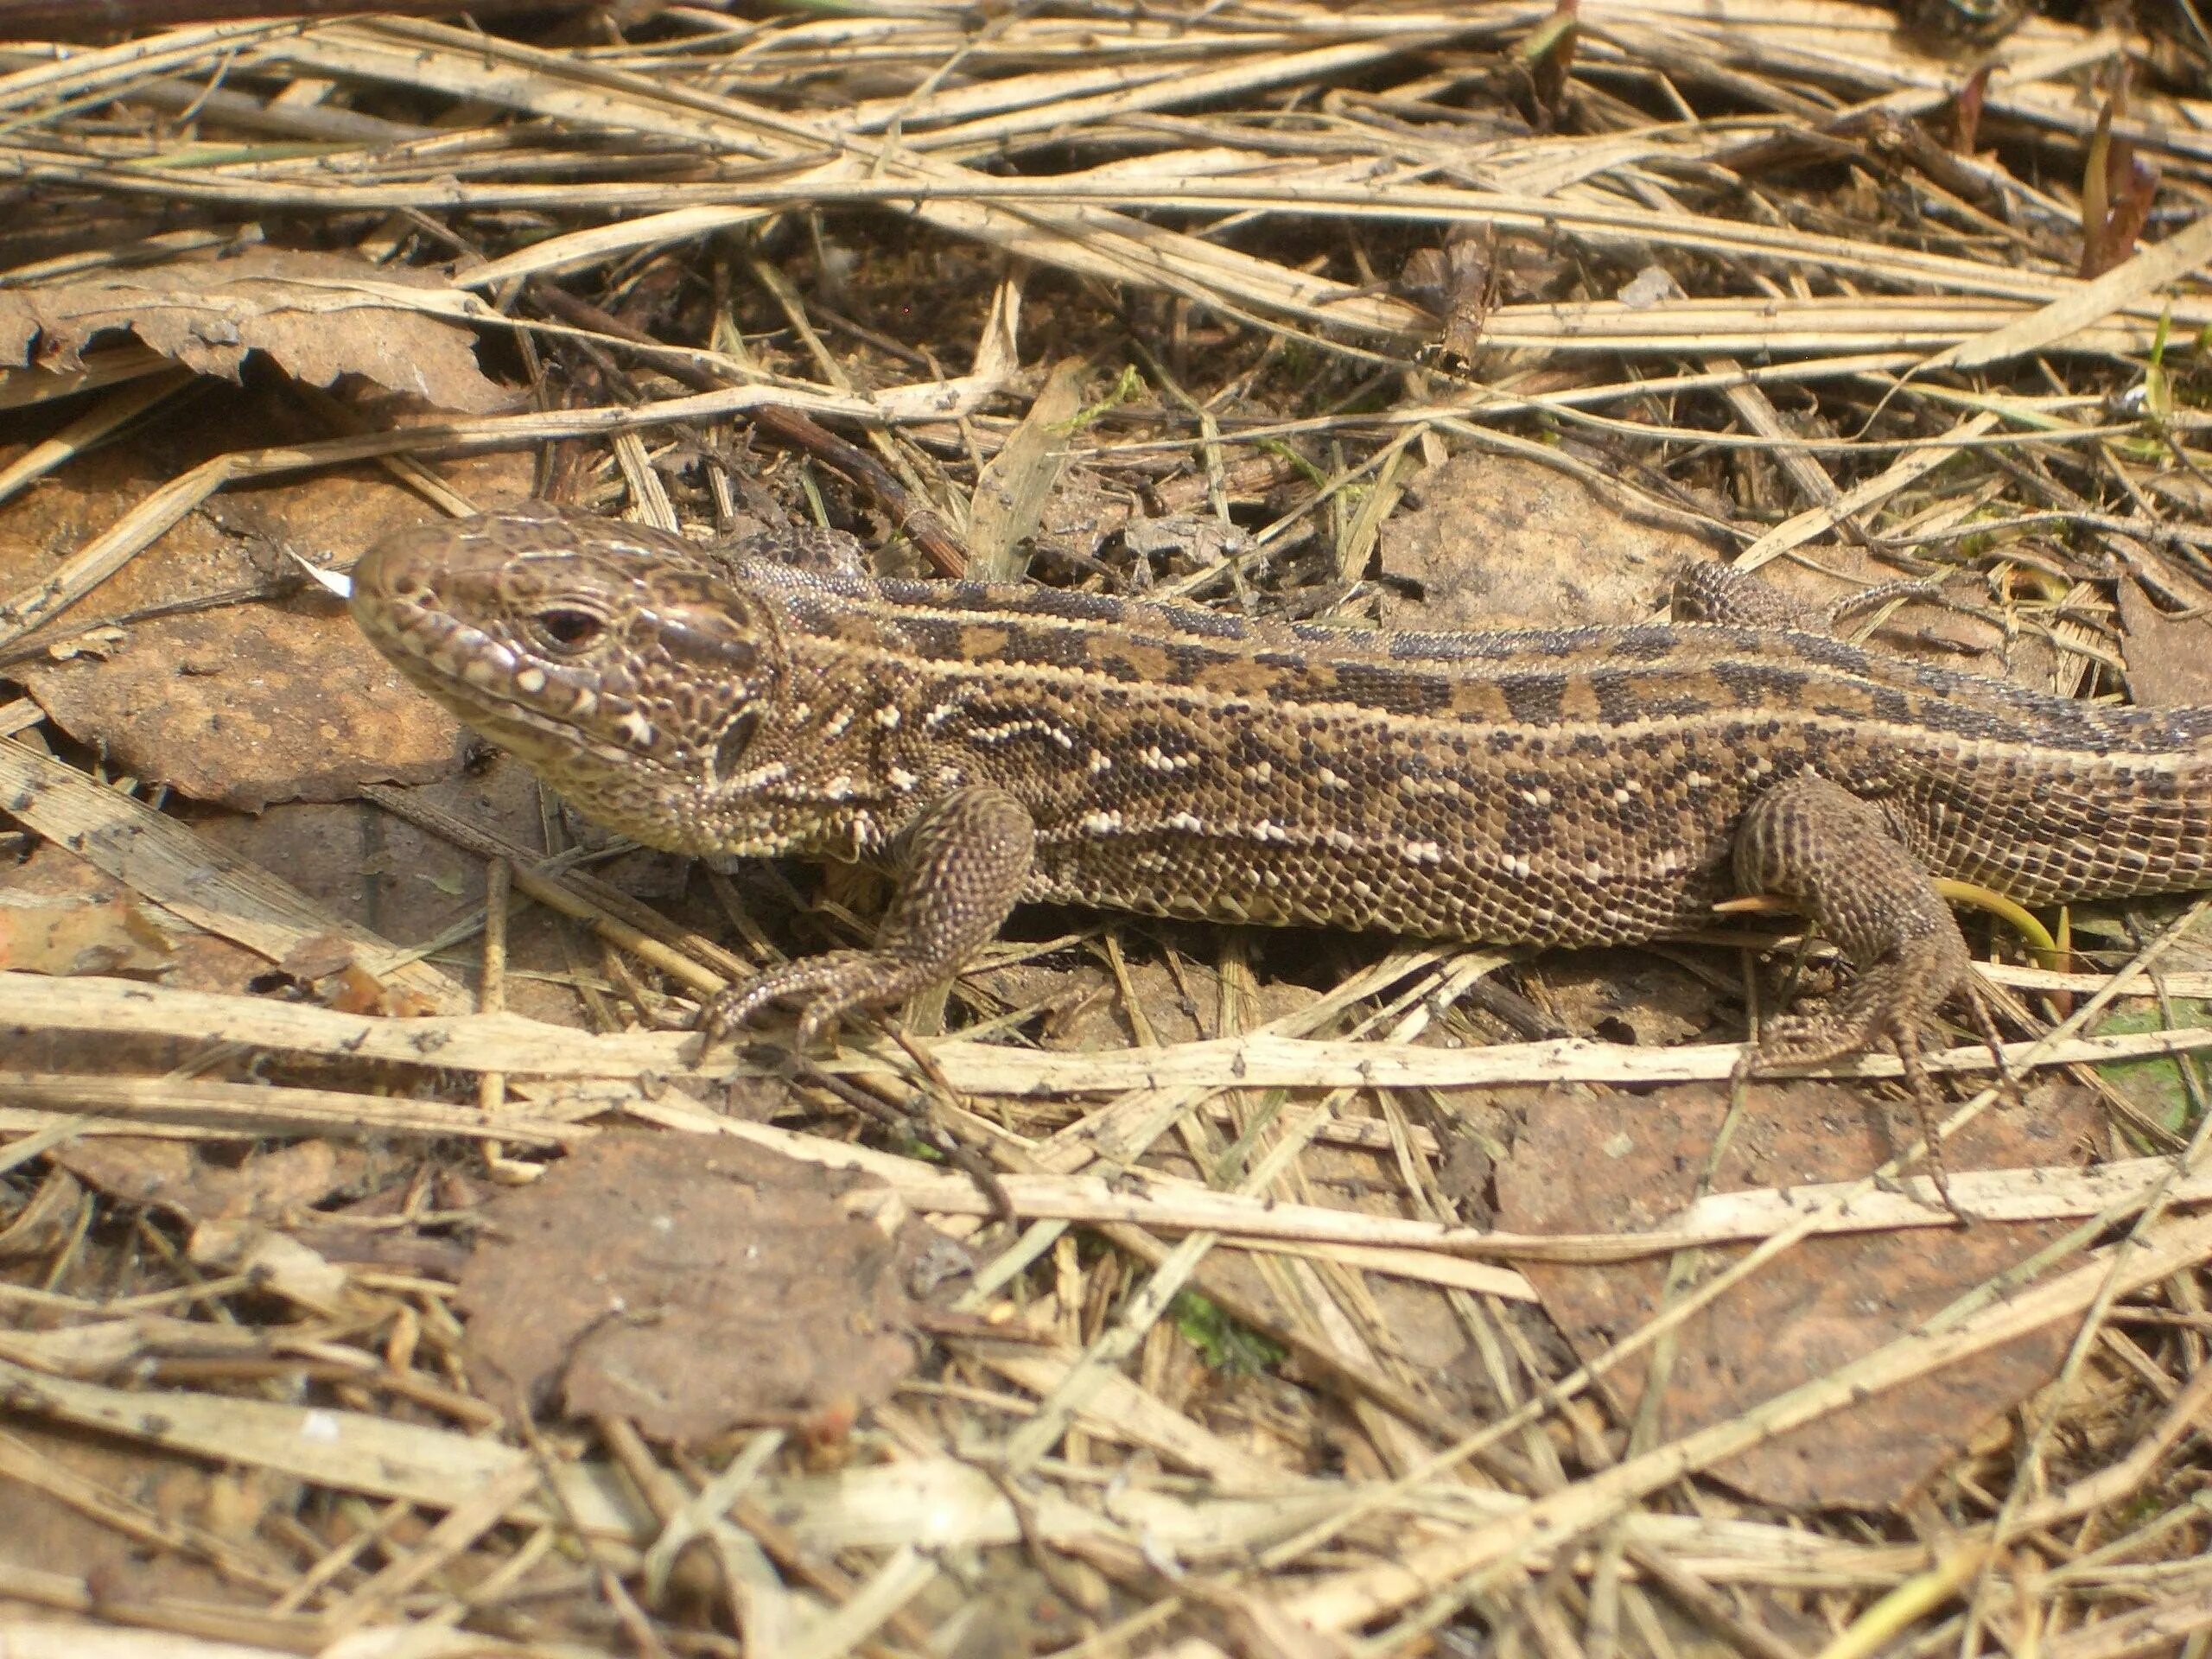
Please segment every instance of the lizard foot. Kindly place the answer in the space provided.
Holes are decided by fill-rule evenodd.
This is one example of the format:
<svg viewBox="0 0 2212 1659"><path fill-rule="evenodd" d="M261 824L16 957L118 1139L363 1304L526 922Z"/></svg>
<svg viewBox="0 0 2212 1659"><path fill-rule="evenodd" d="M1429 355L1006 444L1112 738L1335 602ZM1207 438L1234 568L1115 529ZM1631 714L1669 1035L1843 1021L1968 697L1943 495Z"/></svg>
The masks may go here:
<svg viewBox="0 0 2212 1659"><path fill-rule="evenodd" d="M848 1012L894 1004L938 982L944 976L935 965L908 961L868 950L846 949L789 964L723 990L704 1005L696 1026L702 1036L701 1058L775 1005L794 1006L800 1011L794 1041L799 1052L810 1051Z"/></svg>
<svg viewBox="0 0 2212 1659"><path fill-rule="evenodd" d="M1753 804L1738 829L1736 853L1738 884L1745 891L1783 893L1797 898L1857 967L1858 976L1822 1015L1771 1021L1748 1063L1755 1071L1770 1065L1815 1063L1885 1046L1897 1052L1925 1136L1931 1174L1947 1210L1966 1221L1950 1192L1936 1126L1942 1102L1921 1061L1921 1035L1943 1005L1973 988L1973 961L1956 922L1924 869L1897 836L1878 804L1857 798L1831 781L1808 773L1778 783Z"/></svg>
<svg viewBox="0 0 2212 1659"><path fill-rule="evenodd" d="M1963 1226L1974 1218L1958 1204L1949 1187L1940 1126L1942 1100L1923 1065L1918 1011L1902 1016L1898 1009L1866 1009L1863 994L1850 1000L1861 1007L1823 1015L1788 1017L1767 1022L1758 1043L1749 1049L1735 1070L1738 1081L1755 1077L1773 1068L1817 1064L1886 1046L1897 1054L1914 1108L1933 1185L1943 1206Z"/></svg>

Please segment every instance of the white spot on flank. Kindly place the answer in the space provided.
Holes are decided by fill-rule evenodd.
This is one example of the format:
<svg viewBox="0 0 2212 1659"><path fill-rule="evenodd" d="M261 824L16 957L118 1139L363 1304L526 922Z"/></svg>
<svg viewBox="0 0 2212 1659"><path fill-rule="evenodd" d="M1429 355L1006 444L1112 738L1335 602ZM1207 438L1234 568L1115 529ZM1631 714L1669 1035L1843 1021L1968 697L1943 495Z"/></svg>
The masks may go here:
<svg viewBox="0 0 2212 1659"><path fill-rule="evenodd" d="M893 789L903 792L910 790L919 781L918 775L895 766L887 770L887 776L888 781Z"/></svg>
<svg viewBox="0 0 2212 1659"><path fill-rule="evenodd" d="M960 710L957 702L949 701L937 705L924 716L923 726L925 730L935 732Z"/></svg>
<svg viewBox="0 0 2212 1659"><path fill-rule="evenodd" d="M1333 851L1348 852L1354 850L1358 845L1357 838L1348 832L1338 829L1331 829L1325 834L1325 845Z"/></svg>
<svg viewBox="0 0 2212 1659"><path fill-rule="evenodd" d="M1044 737L1071 753L1077 746L1072 735L1055 723L1040 720L1020 720L994 728L976 728L970 734L973 741L988 744L998 744L1032 734Z"/></svg>
<svg viewBox="0 0 2212 1659"><path fill-rule="evenodd" d="M1548 788L1541 785L1534 789L1522 791L1523 798L1529 805L1541 809L1549 807L1553 803L1554 798Z"/></svg>
<svg viewBox="0 0 2212 1659"><path fill-rule="evenodd" d="M847 709L839 712L822 729L819 735L823 741L831 740L842 735L850 726L854 717L852 709Z"/></svg>
<svg viewBox="0 0 2212 1659"><path fill-rule="evenodd" d="M1114 762L1104 752L1094 752L1088 761L1088 769L1094 775L1100 774L1110 770Z"/></svg>
<svg viewBox="0 0 2212 1659"><path fill-rule="evenodd" d="M1270 763L1263 760L1246 769L1246 775L1251 781L1263 785L1270 781L1272 777L1272 768Z"/></svg>
<svg viewBox="0 0 2212 1659"><path fill-rule="evenodd" d="M826 781L819 791L820 798L834 801L849 799L855 791L855 785L852 777L843 774L840 774Z"/></svg>
<svg viewBox="0 0 2212 1659"><path fill-rule="evenodd" d="M1323 788L1332 790L1340 790L1349 786L1348 780L1325 766L1319 768L1317 780Z"/></svg>
<svg viewBox="0 0 2212 1659"><path fill-rule="evenodd" d="M1532 874L1532 867L1529 861L1523 855L1509 855L1503 860L1503 867L1506 873L1517 878L1526 880Z"/></svg>
<svg viewBox="0 0 2212 1659"><path fill-rule="evenodd" d="M1206 827L1203 820L1187 812L1178 812L1162 820L1163 827L1192 834L1203 834Z"/></svg>
<svg viewBox="0 0 2212 1659"><path fill-rule="evenodd" d="M1414 862L1433 866L1441 864L1444 851L1439 843L1427 841L1407 842L1401 848L1404 856Z"/></svg>
<svg viewBox="0 0 2212 1659"><path fill-rule="evenodd" d="M1195 757L1185 755L1171 755L1155 747L1148 747L1139 754L1140 761L1148 769L1157 772L1171 773L1178 770L1195 764Z"/></svg>
<svg viewBox="0 0 2212 1659"><path fill-rule="evenodd" d="M1115 833L1121 829L1123 820L1119 812L1095 811L1085 816L1080 822L1078 826L1086 835L1106 835Z"/></svg>
<svg viewBox="0 0 2212 1659"><path fill-rule="evenodd" d="M756 790L783 780L789 773L788 763L776 762L757 768L751 772L742 773L731 780L730 788L736 791Z"/></svg>
<svg viewBox="0 0 2212 1659"><path fill-rule="evenodd" d="M1682 780L1684 786L1690 789L1701 789L1711 788L1714 780L1708 776L1700 772L1693 772L1685 775Z"/></svg>
<svg viewBox="0 0 2212 1659"><path fill-rule="evenodd" d="M894 730L899 724L902 717L900 709L894 704L886 704L877 710L874 716L875 723L884 730Z"/></svg>

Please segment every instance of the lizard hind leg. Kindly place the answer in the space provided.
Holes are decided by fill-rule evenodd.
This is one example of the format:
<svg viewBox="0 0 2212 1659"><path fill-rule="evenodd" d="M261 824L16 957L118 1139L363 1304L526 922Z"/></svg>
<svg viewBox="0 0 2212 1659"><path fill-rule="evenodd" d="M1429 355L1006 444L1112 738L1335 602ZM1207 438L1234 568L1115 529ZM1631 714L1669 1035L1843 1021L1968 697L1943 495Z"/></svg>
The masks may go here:
<svg viewBox="0 0 2212 1659"><path fill-rule="evenodd" d="M1880 810L1824 778L1803 774L1770 787L1748 808L1736 832L1735 868L1738 885L1745 893L1773 893L1796 899L1853 963L1857 977L1816 1015L1788 1017L1768 1022L1746 1064L1753 1073L1775 1065L1815 1063L1886 1045L1898 1055L1928 1141L1931 1170L1947 1207L1953 1208L1933 1123L1936 1094L1920 1062L1920 1035L1948 1000L1973 989L1972 958L1956 922L1926 871L1893 832Z"/></svg>

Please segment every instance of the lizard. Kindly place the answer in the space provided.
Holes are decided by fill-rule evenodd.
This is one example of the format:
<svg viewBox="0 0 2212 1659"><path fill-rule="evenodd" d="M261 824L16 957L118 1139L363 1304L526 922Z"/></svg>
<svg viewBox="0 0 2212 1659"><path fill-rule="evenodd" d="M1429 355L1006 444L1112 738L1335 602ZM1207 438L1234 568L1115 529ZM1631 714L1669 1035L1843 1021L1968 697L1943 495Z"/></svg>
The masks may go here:
<svg viewBox="0 0 2212 1659"><path fill-rule="evenodd" d="M1931 877L1955 877L2032 905L2212 887L2212 706L2150 709L2063 698L1841 640L1763 582L1700 565L1682 582L1671 623L1473 632L1372 630L1241 618L1198 607L1024 584L877 579L829 561L785 530L717 550L654 529L535 505L395 533L356 562L350 607L363 632L416 685L535 771L587 817L652 846L688 855L791 855L887 865L898 880L876 944L789 963L725 990L701 1010L709 1045L779 1003L798 1006L802 1047L849 1011L891 1004L954 976L1023 900L1244 924L1308 925L1544 947L1635 943L1697 931L1734 894L1791 897L1839 946L1856 974L1822 1012L1768 1020L1747 1062L1760 1070L1890 1046L1920 1088L1919 1033L1973 980L1968 946Z"/></svg>

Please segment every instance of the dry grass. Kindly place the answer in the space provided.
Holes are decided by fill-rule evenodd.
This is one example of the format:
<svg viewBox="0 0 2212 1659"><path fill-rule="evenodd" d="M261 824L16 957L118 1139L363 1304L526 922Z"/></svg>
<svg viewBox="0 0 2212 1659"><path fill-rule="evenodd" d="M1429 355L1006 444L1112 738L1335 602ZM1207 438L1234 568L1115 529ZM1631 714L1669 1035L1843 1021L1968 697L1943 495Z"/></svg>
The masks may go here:
<svg viewBox="0 0 2212 1659"><path fill-rule="evenodd" d="M1821 1239L1954 1236L1909 1148L1866 1178L1706 1194L1638 1234L1509 1232L1446 1195L1443 1167L1545 1088L1666 1089L1727 1077L1736 1045L1503 1040L1457 1000L1511 964L1495 952L1372 951L1284 1011L1242 942L1112 931L1006 948L906 1038L854 1036L810 1078L751 1056L735 1086L781 1093L782 1125L721 1110L728 1077L652 1021L749 969L768 938L727 947L557 855L434 823L500 871L487 900L400 942L260 867L0 692L0 796L22 840L70 849L170 930L284 964L336 941L385 1000L341 1007L120 978L0 974L0 1218L1 1402L0 1654L1150 1654L2200 1653L2212 1638L2202 1071L2212 970L2198 906L2171 909L2095 974L1993 964L1992 981L2043 1001L2004 1054L2015 1077L2063 1071L2098 1092L2099 1143L2045 1165L1953 1173L1955 1195L1985 1221L2062 1224L1930 1315L1752 1406L1685 1427L1635 1407L1636 1384L1733 1287L1796 1273ZM648 26L533 44L414 20L190 26L108 48L11 48L0 76L0 169L28 253L0 278L41 359L0 378L22 449L0 477L0 511L207 390L200 346L106 334L54 350L64 297L259 240L364 254L359 274L209 302L310 318L252 343L298 380L300 341L404 318L468 327L542 396L528 411L455 416L298 392L299 431L226 413L236 437L0 586L0 674L113 614L101 594L167 535L251 485L369 467L442 511L467 510L459 456L538 453L570 499L671 525L729 505L721 425L774 404L839 423L994 568L1014 569L1056 491L1085 486L1243 531L1160 581L1202 599L1365 615L1381 527L1427 470L1470 447L1592 480L1605 512L1690 531L1738 563L1956 575L2051 654L2050 684L2110 690L2142 662L2112 618L2116 583L2202 640L2212 594L2202 337L2212 326L2212 105L2145 85L2163 41L2034 17L1995 52L1974 152L1949 146L1967 70L1901 38L1888 11L1830 0L1583 4L1568 90L1548 104L1524 48L1549 5L969 9L906 1L753 16L675 4ZM447 1274L346 1256L334 1230L428 1225L447 1175L510 1185L622 1125L748 1142L880 1180L880 1203L965 1239L976 1262L920 1379L855 1424L752 1430L697 1454L651 1446L621 1421L525 1423L469 1374ZM2063 1364L1885 1510L1762 1503L1712 1471L2038 1332L2057 1331ZM118 1147L360 1142L411 1210L223 1221L78 1186L59 1154L111 1138ZM1674 1259L1656 1312L1580 1361L1542 1325L1537 1264ZM2119 139L2162 173L2146 239L2084 281L2084 170ZM509 875L520 898L565 918L572 1025L505 1012ZM10 1517L64 1514L188 1576L79 1570L4 1542ZM893 1149L856 1096L919 1111L995 1184ZM1260 1328L1287 1359L1253 1377L1224 1363L1187 1290ZM1485 276L1452 301L1398 280L1412 253L1478 248ZM1930 1062L1961 1083L1951 1131L2005 1103L1970 1040ZM1414 1295L1463 1345L1448 1387L1392 1328ZM2094 1068L2163 1058L2176 1068L2171 1121ZM766 488L881 528L841 485L773 466ZM102 1067L86 1038L183 1045L173 1071ZM1035 1041L1077 1003L1110 1011L1116 1046ZM599 331L544 298L554 281L660 342ZM1100 543L1039 574L1128 581ZM1893 1077L1877 1056L1824 1075Z"/></svg>

